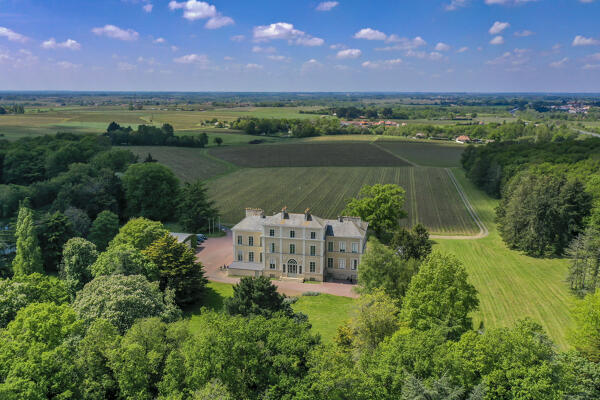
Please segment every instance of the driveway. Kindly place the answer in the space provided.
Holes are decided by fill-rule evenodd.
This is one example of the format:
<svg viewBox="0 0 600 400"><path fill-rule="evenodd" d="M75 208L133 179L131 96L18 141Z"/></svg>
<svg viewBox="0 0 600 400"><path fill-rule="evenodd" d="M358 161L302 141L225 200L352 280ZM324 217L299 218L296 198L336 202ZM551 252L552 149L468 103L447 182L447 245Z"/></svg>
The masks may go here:
<svg viewBox="0 0 600 400"><path fill-rule="evenodd" d="M208 239L198 247L197 252L196 259L204 265L205 276L211 281L221 282L235 284L239 282L239 278L227 276L227 271L219 268L223 266L233 263L233 245L232 232L228 230L226 236ZM273 283L277 286L279 291L287 295L300 295L304 292L310 291L346 297L356 298L358 295L354 290L357 286L348 283L342 282L304 283L289 281L282 281L274 280Z"/></svg>

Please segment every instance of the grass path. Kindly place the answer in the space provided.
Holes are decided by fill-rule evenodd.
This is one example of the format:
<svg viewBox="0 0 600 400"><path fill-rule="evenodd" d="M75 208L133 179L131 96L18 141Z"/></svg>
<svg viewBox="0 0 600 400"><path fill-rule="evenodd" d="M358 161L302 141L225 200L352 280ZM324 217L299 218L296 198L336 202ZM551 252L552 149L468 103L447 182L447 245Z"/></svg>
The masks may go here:
<svg viewBox="0 0 600 400"><path fill-rule="evenodd" d="M489 235L484 238L473 240L436 239L436 249L453 253L462 260L469 274L470 280L479 292L480 310L473 316L476 328L482 321L487 328L510 326L520 319L530 317L542 325L560 349L568 349L566 334L571 325L570 308L574 298L569 292L565 279L568 268L568 260L555 258L545 259L529 257L519 252L508 249L498 234L494 221L495 209L497 202L478 189L466 179L463 171L457 168L452 171L463 188L481 220L489 229Z"/></svg>

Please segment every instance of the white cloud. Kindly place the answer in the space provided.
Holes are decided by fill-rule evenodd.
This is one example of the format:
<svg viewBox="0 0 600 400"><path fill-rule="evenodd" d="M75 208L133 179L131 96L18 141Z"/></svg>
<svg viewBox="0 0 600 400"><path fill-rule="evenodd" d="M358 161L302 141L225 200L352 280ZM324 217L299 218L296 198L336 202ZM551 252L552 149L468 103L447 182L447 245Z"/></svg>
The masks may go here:
<svg viewBox="0 0 600 400"><path fill-rule="evenodd" d="M173 45L170 47L173 52L175 52L179 50L179 48L177 46Z"/></svg>
<svg viewBox="0 0 600 400"><path fill-rule="evenodd" d="M500 56L492 60L487 61L486 64L491 65L504 65L512 68L519 67L526 64L530 61L530 57L528 55L530 51L527 49L520 49L516 48L512 52L508 51L504 53Z"/></svg>
<svg viewBox="0 0 600 400"><path fill-rule="evenodd" d="M169 2L169 9L173 11L174 10L182 9L184 18L192 21L200 19L209 19L205 25L205 28L210 29L215 29L234 24L235 23L233 19L229 17L221 15L217 10L215 6L203 1L191 0L180 2L173 0Z"/></svg>
<svg viewBox="0 0 600 400"><path fill-rule="evenodd" d="M81 64L75 64L68 61L60 61L56 63L56 66L62 69L68 70L72 70L77 69L81 67Z"/></svg>
<svg viewBox="0 0 600 400"><path fill-rule="evenodd" d="M341 50L337 52L336 58L341 59L354 59L360 57L362 53L361 50L357 49L348 49L344 50Z"/></svg>
<svg viewBox="0 0 600 400"><path fill-rule="evenodd" d="M322 68L323 64L322 64L318 61L315 59L310 59L302 64L301 71L303 73L313 70L319 69Z"/></svg>
<svg viewBox="0 0 600 400"><path fill-rule="evenodd" d="M589 38L579 35L577 35L574 39L572 43L572 46L583 46L594 45L598 45L600 44L600 40L595 39L593 38Z"/></svg>
<svg viewBox="0 0 600 400"><path fill-rule="evenodd" d="M237 42L240 42L245 40L245 36L243 35L235 35L230 38L230 40Z"/></svg>
<svg viewBox="0 0 600 400"><path fill-rule="evenodd" d="M518 31L513 34L517 37L528 37L534 35L535 33L529 30L521 30L523 31Z"/></svg>
<svg viewBox="0 0 600 400"><path fill-rule="evenodd" d="M387 35L381 31L375 30L371 28L363 28L354 35L355 40L356 39L377 40L385 40L387 39Z"/></svg>
<svg viewBox="0 0 600 400"><path fill-rule="evenodd" d="M489 30L488 32L492 35L497 35L503 31L511 25L507 22L504 22L496 21Z"/></svg>
<svg viewBox="0 0 600 400"><path fill-rule="evenodd" d="M134 65L126 62L119 62L117 65L118 69L122 71L132 71L137 69L138 68Z"/></svg>
<svg viewBox="0 0 600 400"><path fill-rule="evenodd" d="M531 2L538 1L536 0L485 0L485 4L490 5L495 5L512 6L516 6Z"/></svg>
<svg viewBox="0 0 600 400"><path fill-rule="evenodd" d="M318 4L316 8L317 11L329 11L339 5L339 2L337 1L326 1Z"/></svg>
<svg viewBox="0 0 600 400"><path fill-rule="evenodd" d="M549 64L550 67L555 68L561 68L568 62L569 58L565 57L560 60L554 61Z"/></svg>
<svg viewBox="0 0 600 400"><path fill-rule="evenodd" d="M449 51L451 47L448 45L442 42L440 42L435 46L435 50L437 51L441 51L443 52L445 51Z"/></svg>
<svg viewBox="0 0 600 400"><path fill-rule="evenodd" d="M272 54L277 52L276 48L271 46L268 47L254 46L253 45L252 52L257 53L265 53Z"/></svg>
<svg viewBox="0 0 600 400"><path fill-rule="evenodd" d="M280 61L289 62L291 59L288 57L281 55L268 55L267 58L274 61Z"/></svg>
<svg viewBox="0 0 600 400"><path fill-rule="evenodd" d="M193 64L198 65L203 67L207 67L209 63L209 60L207 56L203 54L189 54L181 57L176 58L173 60L175 63L184 64Z"/></svg>
<svg viewBox="0 0 600 400"><path fill-rule="evenodd" d="M419 36L412 39L398 36L393 34L388 37L387 42L390 43L395 43L391 46L389 46L382 48L377 48L376 50L386 51L395 50L412 50L427 44L427 42Z"/></svg>
<svg viewBox="0 0 600 400"><path fill-rule="evenodd" d="M230 56L224 56L223 60L224 59L226 61L231 61L235 60L235 58Z"/></svg>
<svg viewBox="0 0 600 400"><path fill-rule="evenodd" d="M42 43L41 47L45 49L51 49L64 48L72 50L80 50L81 46L78 42L72 39L68 39L63 42L56 42L55 38L50 38Z"/></svg>
<svg viewBox="0 0 600 400"><path fill-rule="evenodd" d="M457 53L463 53L469 50L470 49L466 46L464 46L460 48L457 51Z"/></svg>
<svg viewBox="0 0 600 400"><path fill-rule="evenodd" d="M489 43L493 45L499 45L504 44L504 40L503 36L498 35L500 36L495 36Z"/></svg>
<svg viewBox="0 0 600 400"><path fill-rule="evenodd" d="M449 11L453 11L463 7L466 7L468 2L468 0L451 0L451 2L445 6L445 10Z"/></svg>
<svg viewBox="0 0 600 400"><path fill-rule="evenodd" d="M153 5L151 4L147 4L142 7L142 9L147 13L151 13L153 9Z"/></svg>
<svg viewBox="0 0 600 400"><path fill-rule="evenodd" d="M252 63L250 63L246 65L245 68L251 70L258 70L263 69L263 66L258 64Z"/></svg>
<svg viewBox="0 0 600 400"><path fill-rule="evenodd" d="M27 41L27 37L21 34L15 32L8 28L0 26L0 37L4 37L11 41L19 42L23 42Z"/></svg>
<svg viewBox="0 0 600 400"><path fill-rule="evenodd" d="M126 41L136 41L139 37L139 33L131 29L125 30L113 25L108 24L103 27L97 27L92 29L93 33L99 36L104 36L115 39Z"/></svg>
<svg viewBox="0 0 600 400"><path fill-rule="evenodd" d="M211 18L206 22L205 27L205 28L210 29L217 29L226 26L235 24L235 22L232 18L225 16L217 16Z"/></svg>
<svg viewBox="0 0 600 400"><path fill-rule="evenodd" d="M328 47L333 50L338 50L347 48L347 46L343 44L339 44L333 44Z"/></svg>
<svg viewBox="0 0 600 400"><path fill-rule="evenodd" d="M363 68L374 69L389 69L399 65L402 64L403 60L399 58L395 59L380 61L366 61L361 64Z"/></svg>
<svg viewBox="0 0 600 400"><path fill-rule="evenodd" d="M279 22L268 25L254 27L253 32L253 38L257 41L282 40L288 40L288 44L294 44L306 46L320 46L324 44L324 40L320 38L314 37L300 30L294 28L293 24L283 22Z"/></svg>
<svg viewBox="0 0 600 400"><path fill-rule="evenodd" d="M591 64L589 63L582 66L583 71L584 70L596 70L600 69L600 64Z"/></svg>
<svg viewBox="0 0 600 400"><path fill-rule="evenodd" d="M153 43L158 44L163 44L167 41L164 38L160 37L158 38L154 40L153 39Z"/></svg>
<svg viewBox="0 0 600 400"><path fill-rule="evenodd" d="M587 58L591 60L598 61L600 61L600 53L596 53L589 55Z"/></svg>
<svg viewBox="0 0 600 400"><path fill-rule="evenodd" d="M428 53L424 51L416 51L411 49L407 51L406 50L405 56L410 57L421 59L428 59L433 61L437 61L442 59L444 58L442 54L438 52L432 52Z"/></svg>

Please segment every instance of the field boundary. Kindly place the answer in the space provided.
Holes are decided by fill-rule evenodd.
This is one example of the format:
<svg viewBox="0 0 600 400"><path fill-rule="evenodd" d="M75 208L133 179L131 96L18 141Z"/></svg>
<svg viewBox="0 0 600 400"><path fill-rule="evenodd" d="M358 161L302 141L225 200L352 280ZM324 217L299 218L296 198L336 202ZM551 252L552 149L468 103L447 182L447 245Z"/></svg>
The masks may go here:
<svg viewBox="0 0 600 400"><path fill-rule="evenodd" d="M469 236L449 235L451 236L441 235L431 235L430 237L433 239L455 239L462 240L469 239L467 240L480 239L489 236L489 231L485 224L482 221L474 208L468 199L466 194L462 188L452 172L450 168L444 168L448 174L450 179L454 185L466 208L469 213L480 230L478 234Z"/></svg>
<svg viewBox="0 0 600 400"><path fill-rule="evenodd" d="M394 153L392 151L380 146L376 143L378 139L372 140L374 141L369 142L369 145L372 145L385 152L390 154L395 157L409 164L410 166L415 167L421 167L421 166L413 162Z"/></svg>

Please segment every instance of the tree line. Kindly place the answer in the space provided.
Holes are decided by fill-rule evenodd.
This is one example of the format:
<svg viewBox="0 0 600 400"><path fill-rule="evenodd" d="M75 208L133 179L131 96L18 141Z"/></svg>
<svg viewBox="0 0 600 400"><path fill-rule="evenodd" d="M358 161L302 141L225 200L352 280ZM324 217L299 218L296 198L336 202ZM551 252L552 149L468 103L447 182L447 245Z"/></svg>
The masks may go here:
<svg viewBox="0 0 600 400"><path fill-rule="evenodd" d="M198 135L175 136L173 127L169 124L165 123L160 128L153 126L143 125L139 125L136 131L129 127L122 127L117 123L113 121L109 125L104 135L109 139L111 144L116 145L135 145L158 146L198 147L203 149L208 143L208 135L204 132Z"/></svg>

